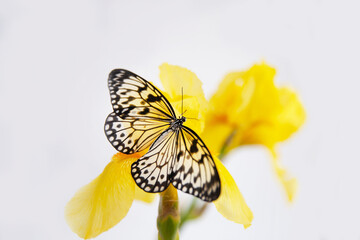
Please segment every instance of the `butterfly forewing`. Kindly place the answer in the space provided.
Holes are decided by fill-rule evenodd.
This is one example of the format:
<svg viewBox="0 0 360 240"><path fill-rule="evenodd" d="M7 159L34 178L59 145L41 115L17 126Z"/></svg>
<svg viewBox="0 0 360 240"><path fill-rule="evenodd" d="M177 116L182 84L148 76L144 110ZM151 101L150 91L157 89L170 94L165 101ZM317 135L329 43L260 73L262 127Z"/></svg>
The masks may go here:
<svg viewBox="0 0 360 240"><path fill-rule="evenodd" d="M156 120L148 119L131 119L129 118L123 119L114 113L110 113L107 118L105 125L105 132L108 139L113 146L119 151L123 153L128 154L141 151L149 147L152 143L163 131L167 129L169 124L165 122L160 122Z"/></svg>
<svg viewBox="0 0 360 240"><path fill-rule="evenodd" d="M184 192L189 193L206 201L212 201L218 198L220 193L220 179L213 159L209 151L206 146L197 134L189 128L185 126L182 126L178 139L177 154L175 162L172 171L172 184L178 189Z"/></svg>
<svg viewBox="0 0 360 240"><path fill-rule="evenodd" d="M110 93L112 105L115 113L119 116L123 118L139 117L140 116L162 120L163 119L172 119L176 118L174 111L170 104L160 91L155 88L152 84L139 76L129 71L121 69L115 69L109 74L108 85ZM139 111L131 111L136 109Z"/></svg>
<svg viewBox="0 0 360 240"><path fill-rule="evenodd" d="M130 154L136 152L141 151L149 147L152 143L168 126L172 119L176 118L174 111L170 104L162 94L150 83L135 74L126 70L118 69L114 69L109 75L108 81L112 105L114 110L107 118L104 126L106 135L111 144L119 151L126 154Z"/></svg>

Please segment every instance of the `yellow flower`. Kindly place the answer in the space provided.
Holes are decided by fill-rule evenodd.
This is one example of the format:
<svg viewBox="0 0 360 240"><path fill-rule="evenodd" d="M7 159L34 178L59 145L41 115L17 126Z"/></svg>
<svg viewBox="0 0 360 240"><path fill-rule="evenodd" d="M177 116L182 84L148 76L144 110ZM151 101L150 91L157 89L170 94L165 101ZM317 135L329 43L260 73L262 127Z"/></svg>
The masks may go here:
<svg viewBox="0 0 360 240"><path fill-rule="evenodd" d="M205 124L205 116L209 106L208 102L205 97L202 88L202 84L195 74L187 69L178 66L170 65L165 63L160 66L160 79L165 89L164 94L171 103L178 116L181 111L187 111L184 114L187 119L184 124L192 129L199 134L202 134ZM237 186L233 178L217 157L213 154L214 159L220 177L221 185L221 193L219 198L213 202L220 213L226 218L237 223L243 224L246 227L250 226L253 216ZM183 95L183 107L182 104L182 93ZM210 152L214 152L210 147ZM206 142L203 138L202 140Z"/></svg>
<svg viewBox="0 0 360 240"><path fill-rule="evenodd" d="M65 210L65 214L67 222L73 231L82 238L86 239L93 238L112 227L122 220L126 215L130 208L134 199L150 202L154 199L155 194L147 193L137 187L131 175L131 164L145 154L147 150L130 155L118 153L113 156L112 160L98 177L86 186L82 187L68 203ZM204 118L208 105L203 93L200 81L195 74L186 69L179 67L166 64L160 65L160 77L165 89L165 95L171 103L178 115L180 115L182 110L182 91L184 94L183 109L186 110L185 116L195 119L189 119L185 122L187 126L200 133L204 125ZM214 160L217 167L221 183L221 192L220 196L214 203L218 211L226 218L237 223L243 224L246 227L250 226L253 216L231 175L218 159L214 156Z"/></svg>
<svg viewBox="0 0 360 240"><path fill-rule="evenodd" d="M217 92L212 96L206 118L205 129L202 136L210 147L212 149L223 154L236 147L248 144L261 144L267 147L271 152L273 156L273 165L279 178L285 189L289 200L292 201L296 186L296 179L289 177L288 173L280 165L275 153L275 145L279 142L287 139L304 123L305 117L305 111L295 92L288 88L283 87L278 89L274 84L275 69L264 63L254 65L249 70L242 72L234 72L227 75L221 83Z"/></svg>

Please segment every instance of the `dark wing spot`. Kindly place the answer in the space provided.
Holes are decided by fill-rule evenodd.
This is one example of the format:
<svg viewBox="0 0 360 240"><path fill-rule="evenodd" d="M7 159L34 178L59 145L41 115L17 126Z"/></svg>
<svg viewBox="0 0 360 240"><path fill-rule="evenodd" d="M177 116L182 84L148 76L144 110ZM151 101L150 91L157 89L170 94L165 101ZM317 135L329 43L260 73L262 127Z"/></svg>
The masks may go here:
<svg viewBox="0 0 360 240"><path fill-rule="evenodd" d="M154 102L161 101L161 97L159 96L155 97L154 95L150 94L149 93L147 100L149 102Z"/></svg>
<svg viewBox="0 0 360 240"><path fill-rule="evenodd" d="M127 100L128 101L126 101L122 104L127 104L135 99L133 96L129 96Z"/></svg>
<svg viewBox="0 0 360 240"><path fill-rule="evenodd" d="M125 108L126 110L122 112L122 115L126 116L129 115L129 114L132 110L136 108L136 106L132 105L131 105L127 108Z"/></svg>
<svg viewBox="0 0 360 240"><path fill-rule="evenodd" d="M198 151L197 144L198 140L196 139L195 138L192 142L192 144L190 148L190 152L193 153L199 152Z"/></svg>
<svg viewBox="0 0 360 240"><path fill-rule="evenodd" d="M177 160L179 163L181 156L183 156L183 151L180 151L177 156Z"/></svg>
<svg viewBox="0 0 360 240"><path fill-rule="evenodd" d="M144 109L144 110L140 112L139 113L139 114L144 115L145 115L150 112L149 108L147 107L145 108Z"/></svg>
<svg viewBox="0 0 360 240"><path fill-rule="evenodd" d="M199 164L203 164L204 162L205 155L202 155L200 160L198 162Z"/></svg>
<svg viewBox="0 0 360 240"><path fill-rule="evenodd" d="M147 89L147 87L145 84L144 87L139 87L138 90L139 93Z"/></svg>

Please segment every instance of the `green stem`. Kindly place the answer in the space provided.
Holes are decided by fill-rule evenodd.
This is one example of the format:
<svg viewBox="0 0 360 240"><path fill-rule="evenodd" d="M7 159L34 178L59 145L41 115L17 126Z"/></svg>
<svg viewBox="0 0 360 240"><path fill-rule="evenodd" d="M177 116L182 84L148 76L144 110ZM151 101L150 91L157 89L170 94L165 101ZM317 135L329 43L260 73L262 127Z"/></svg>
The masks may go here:
<svg viewBox="0 0 360 240"><path fill-rule="evenodd" d="M185 210L183 214L181 214L181 220L179 228L181 229L184 225L185 223L189 221L194 220L200 217L206 209L209 204L207 203L201 203L201 206L197 206L199 202L200 201L195 198L192 201L192 202L189 207Z"/></svg>
<svg viewBox="0 0 360 240"><path fill-rule="evenodd" d="M179 210L179 203L178 198L177 191L171 184L165 191L160 194L159 210L158 215L157 221L158 235L158 240L178 240L179 238L180 215Z"/></svg>
<svg viewBox="0 0 360 240"><path fill-rule="evenodd" d="M188 222L186 221L190 220L194 219L193 212L197 204L197 199L195 198L194 197L190 205L181 215L181 220L179 228L181 228L185 222Z"/></svg>

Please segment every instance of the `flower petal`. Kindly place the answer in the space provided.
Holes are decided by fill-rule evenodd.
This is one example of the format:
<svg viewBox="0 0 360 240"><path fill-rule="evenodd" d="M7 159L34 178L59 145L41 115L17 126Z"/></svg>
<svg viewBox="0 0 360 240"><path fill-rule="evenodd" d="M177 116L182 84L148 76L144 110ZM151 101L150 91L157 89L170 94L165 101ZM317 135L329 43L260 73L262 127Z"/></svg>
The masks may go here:
<svg viewBox="0 0 360 240"><path fill-rule="evenodd" d="M172 106L176 109L180 109L181 112L181 106L183 103L183 108L185 112L184 115L186 118L184 125L190 128L196 132L196 133L200 133L203 131L204 125L204 118L203 113L199 110L201 110L201 106L197 99L193 97L188 97L181 101L171 101Z"/></svg>
<svg viewBox="0 0 360 240"><path fill-rule="evenodd" d="M280 103L282 107L282 110L278 116L277 119L278 124L281 126L279 130L278 137L278 141L282 141L290 137L291 134L295 132L304 124L306 116L305 110L298 97L296 93L292 90L288 88L283 87L278 90L279 94Z"/></svg>
<svg viewBox="0 0 360 240"><path fill-rule="evenodd" d="M197 77L194 73L187 69L177 66L165 63L160 66L160 79L165 90L165 95L171 103L176 112L178 117L184 111L184 116L188 118L185 124L199 134L201 133L204 127L204 118L208 107L208 103L204 95L202 87L202 83ZM197 120L191 120L190 118L193 118Z"/></svg>
<svg viewBox="0 0 360 240"><path fill-rule="evenodd" d="M188 96L193 96L205 99L204 94L202 88L202 83L193 72L185 68L165 63L159 67L160 71L160 79L165 90L170 96L174 100L181 100L182 93Z"/></svg>
<svg viewBox="0 0 360 240"><path fill-rule="evenodd" d="M138 154L128 155L119 153L113 156L112 161L108 164L100 175L89 184L81 188L67 204L65 210L65 214L66 220L71 229L82 238L86 239L93 238L117 224L121 219L125 217L132 204L135 194L135 184L130 172L131 164L142 156Z"/></svg>
<svg viewBox="0 0 360 240"><path fill-rule="evenodd" d="M205 128L201 135L201 139L205 142L206 146L210 149L213 155L217 155L218 157L220 154L224 154L230 149L224 149L225 146L227 146L227 143L234 129L231 125L224 123L220 121L216 123L212 124L211 123L209 118L209 122L207 118Z"/></svg>
<svg viewBox="0 0 360 240"><path fill-rule="evenodd" d="M264 63L254 65L248 70L242 73L241 79L237 79L237 81L241 81L243 91L248 94L245 94L243 99L244 103L241 108L239 108L235 114L232 114L232 120L237 122L242 125L242 128L248 128L256 124L260 121L270 121L274 119L280 110L278 93L274 83L275 69Z"/></svg>
<svg viewBox="0 0 360 240"><path fill-rule="evenodd" d="M220 213L227 219L243 225L246 228L250 226L253 219L253 215L251 211L247 205L234 180L230 174L218 158L215 158L215 163L220 176L221 184L221 192L220 196L214 203L219 213Z"/></svg>
<svg viewBox="0 0 360 240"><path fill-rule="evenodd" d="M274 150L275 149L270 149L273 155L272 160L272 164L276 173L277 176L280 182L283 186L287 196L289 202L292 202L296 193L297 189L297 179L293 177L290 176L286 169L282 167L278 159Z"/></svg>

